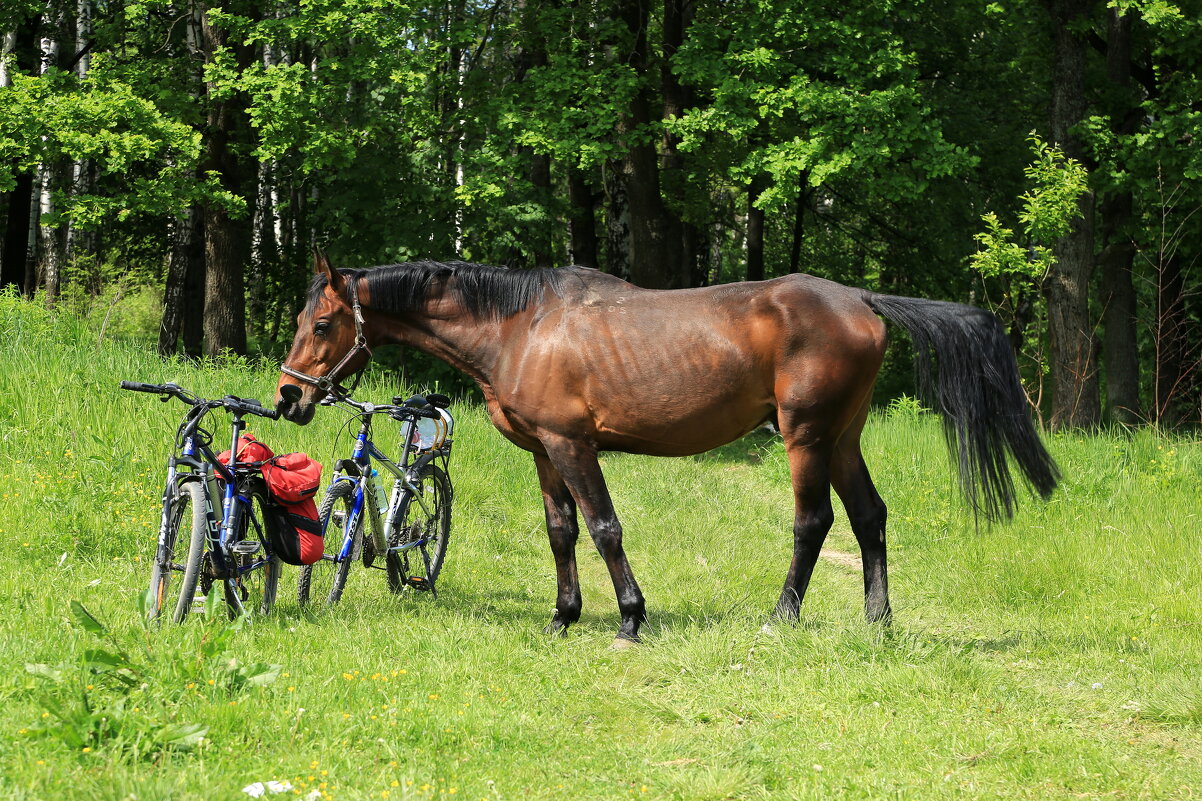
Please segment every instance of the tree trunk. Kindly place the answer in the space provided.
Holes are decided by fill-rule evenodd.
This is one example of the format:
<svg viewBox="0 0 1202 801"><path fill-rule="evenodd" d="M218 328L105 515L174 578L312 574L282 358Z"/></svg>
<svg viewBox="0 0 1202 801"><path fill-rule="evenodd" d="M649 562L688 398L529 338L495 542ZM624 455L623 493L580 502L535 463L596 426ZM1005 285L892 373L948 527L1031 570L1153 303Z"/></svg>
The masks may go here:
<svg viewBox="0 0 1202 801"><path fill-rule="evenodd" d="M753 179L748 186L747 199L747 228L746 241L747 263L747 281L759 281L764 279L764 232L765 216L763 210L755 206L755 201L767 186L767 176L761 175Z"/></svg>
<svg viewBox="0 0 1202 801"><path fill-rule="evenodd" d="M13 284L24 294L29 295L33 289L26 281L26 264L29 256L31 213L34 179L30 172L17 174L15 187L8 193L8 208L0 266L0 288Z"/></svg>
<svg viewBox="0 0 1202 801"><path fill-rule="evenodd" d="M1052 412L1050 422L1054 428L1096 426L1100 416L1097 369L1095 365L1093 327L1089 312L1088 291L1093 265L1093 222L1094 200L1092 191L1087 191L1079 200L1080 216L1072 222L1070 231L1054 245L1055 262L1043 286L1048 303L1049 347L1049 367L1052 389ZM1053 57L1052 138L1068 157L1080 160L1083 154L1081 143L1069 130L1084 119L1086 111L1085 82L1085 44L1075 27L1086 20L1094 0L1048 0L1053 26L1054 50Z"/></svg>
<svg viewBox="0 0 1202 801"><path fill-rule="evenodd" d="M606 272L624 278L629 278L631 274L631 233L630 210L625 183L621 173L621 167L616 163L606 164L603 174L606 199L606 231L607 237L606 260Z"/></svg>
<svg viewBox="0 0 1202 801"><path fill-rule="evenodd" d="M203 299L203 283L194 279L190 282L190 272L196 268L195 252L199 250L202 255L200 267L203 271L203 242L196 239L203 238L203 230L197 225L201 212L195 205L184 215L175 219L172 225L172 251L169 258L163 297L163 311L159 334L158 349L159 355L167 356L176 352L178 340L183 330L188 307L196 304L199 295L188 293L189 284L201 288L199 297Z"/></svg>
<svg viewBox="0 0 1202 801"><path fill-rule="evenodd" d="M804 170L799 174L798 196L796 202L796 208L790 253L790 273L796 273L800 271L800 262L801 250L804 239L804 228L805 214L809 205L810 197L810 188L808 182L808 172Z"/></svg>
<svg viewBox="0 0 1202 801"><path fill-rule="evenodd" d="M74 72L81 81L85 78L90 68L90 55L93 13L91 0L76 0ZM80 258L82 253L91 253L94 249L94 236L78 228L73 221L69 219L64 222L64 255L66 263L71 264ZM72 163L70 170L70 180L69 191L72 196L79 196L89 192L92 182L93 167L89 161L79 160Z"/></svg>
<svg viewBox="0 0 1202 801"><path fill-rule="evenodd" d="M35 287L28 274L28 266L32 260L33 240L30 233L33 224L34 174L30 171L15 175L15 185L8 193L8 205L4 233L3 246L0 250L0 288L10 285L16 286L25 295L33 294ZM5 33L2 48L4 53L12 56L0 66L0 86L12 85L11 71L31 73L37 69L38 57L36 30L39 23L29 20L19 25L16 31Z"/></svg>
<svg viewBox="0 0 1202 801"><path fill-rule="evenodd" d="M575 167L568 167L567 178L570 208L569 230L570 238L570 258L573 264L593 268L598 268L598 246L595 213L596 202L594 194L583 171Z"/></svg>
<svg viewBox="0 0 1202 801"><path fill-rule="evenodd" d="M1097 260L1101 275L1104 330L1102 351L1105 368L1107 403L1112 420L1124 424L1134 424L1140 421L1139 372L1136 317L1137 307L1132 271L1136 249L1128 230L1133 214L1133 197L1131 191L1124 189L1113 193L1100 203L1099 210L1104 247ZM1111 7L1109 14L1107 74L1116 101L1111 112L1118 136L1125 137L1135 133L1141 114L1139 99L1132 90L1131 72L1132 25L1134 15Z"/></svg>
<svg viewBox="0 0 1202 801"><path fill-rule="evenodd" d="M12 81L10 73L9 61L8 57L16 48L18 41L18 31L7 31L0 35L0 87L6 87L11 85Z"/></svg>
<svg viewBox="0 0 1202 801"><path fill-rule="evenodd" d="M248 325L255 335L262 335L266 330L266 291L267 276L278 261L273 219L275 215L272 199L273 170L268 162L260 162L257 171L255 198L251 230L250 280L247 294L249 310Z"/></svg>
<svg viewBox="0 0 1202 801"><path fill-rule="evenodd" d="M673 59L686 38L689 26L693 23L695 4L690 0L665 0L663 11L663 60L660 68L663 120L681 117L685 111L696 104L695 92L690 87L682 84L672 69ZM679 276L676 286L701 286L708 271L704 234L698 226L689 221L674 208L665 204L665 212L669 217L670 229L678 233L680 240ZM663 187L671 198L685 198L689 190L685 161L679 149L679 138L665 129L661 144L663 155L662 161Z"/></svg>
<svg viewBox="0 0 1202 801"><path fill-rule="evenodd" d="M246 215L235 219L224 206L211 202L204 207L205 248L206 266L204 336L204 354L213 356L228 350L238 354L246 353L246 323L243 269L249 258L250 225ZM244 171L234 147L236 140L246 132L245 108L242 97L220 97L217 86L208 84L209 108L207 122L204 169L217 172L223 189L245 198ZM226 44L228 33L214 25L205 12L200 22L206 63L212 63ZM245 70L253 60L254 49L243 45L236 45L235 51L239 69Z"/></svg>
<svg viewBox="0 0 1202 801"><path fill-rule="evenodd" d="M197 360L203 353L204 322L205 318L206 256L205 216L202 208L195 206L189 210L188 219L191 229L185 254L186 264L182 326L183 350L186 356Z"/></svg>
<svg viewBox="0 0 1202 801"><path fill-rule="evenodd" d="M62 178L61 165L56 161L39 164L38 237L38 286L42 288L49 302L56 301L60 289L62 260L62 247L59 227L51 223L51 217L55 213L54 192ZM53 12L50 34L43 36L40 41L41 56L39 73L44 76L59 64L59 44L56 37L61 26L61 13L55 12L48 6L48 10Z"/></svg>
<svg viewBox="0 0 1202 801"><path fill-rule="evenodd" d="M617 12L631 37L632 47L626 61L641 78L641 86L635 93L626 112L620 117L618 129L625 151L621 166L630 216L630 276L633 283L648 288L672 288L682 286L684 271L681 265L680 224L663 203L660 191L659 156L656 145L645 136L650 122L650 102L646 88L649 61L647 40L650 4L642 0L620 0Z"/></svg>

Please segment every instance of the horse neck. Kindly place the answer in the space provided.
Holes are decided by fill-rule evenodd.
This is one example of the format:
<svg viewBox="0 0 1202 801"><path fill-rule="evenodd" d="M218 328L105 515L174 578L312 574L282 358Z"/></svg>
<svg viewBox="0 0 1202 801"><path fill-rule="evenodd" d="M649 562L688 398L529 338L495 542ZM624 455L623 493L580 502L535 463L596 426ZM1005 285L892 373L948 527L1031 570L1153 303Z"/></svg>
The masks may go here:
<svg viewBox="0 0 1202 801"><path fill-rule="evenodd" d="M483 385L491 383L491 377L501 349L501 320L477 317L461 307L451 308L447 304L435 302L422 312L409 313L399 316L365 309L366 316L379 344L396 344L410 346L444 361Z"/></svg>

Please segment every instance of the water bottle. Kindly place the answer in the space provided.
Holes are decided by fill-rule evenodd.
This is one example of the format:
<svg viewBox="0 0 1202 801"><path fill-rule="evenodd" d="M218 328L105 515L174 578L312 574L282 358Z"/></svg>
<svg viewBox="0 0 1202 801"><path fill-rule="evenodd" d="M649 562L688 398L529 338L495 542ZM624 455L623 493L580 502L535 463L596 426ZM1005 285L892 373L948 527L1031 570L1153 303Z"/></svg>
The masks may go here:
<svg viewBox="0 0 1202 801"><path fill-rule="evenodd" d="M371 479L374 489L378 513L382 515L387 511L389 502L388 495L384 487L382 479L378 471L373 468L371 474Z"/></svg>

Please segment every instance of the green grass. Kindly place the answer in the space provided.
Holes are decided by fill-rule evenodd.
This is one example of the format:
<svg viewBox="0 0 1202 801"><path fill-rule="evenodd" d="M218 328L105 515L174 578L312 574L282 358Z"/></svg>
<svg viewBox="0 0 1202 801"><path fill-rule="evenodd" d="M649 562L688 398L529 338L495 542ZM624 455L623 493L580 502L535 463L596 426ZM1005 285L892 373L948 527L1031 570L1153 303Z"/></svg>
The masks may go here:
<svg viewBox="0 0 1202 801"><path fill-rule="evenodd" d="M453 472L457 492L451 543L438 598L388 595L383 573L354 572L340 607L307 615L294 604L295 568L285 574L275 614L236 626L205 619L146 631L135 602L148 579L164 456L182 407L115 389L119 380L174 380L203 394L271 395L277 375L271 366L163 363L137 344L97 343L96 333L74 319L0 296L0 657L6 726L0 740L0 797L27 799L238 799L252 782L288 781L293 789L274 797L516 799L1120 798L1187 799L1202 785L1202 557L1199 550L1202 449L1190 441L1147 433L1055 436L1048 441L1067 478L1050 503L1027 502L1013 524L977 531L958 500L936 420L906 412L875 417L867 430L866 457L890 509L892 629L864 624L859 572L831 560L820 561L798 625L766 627L792 548L787 465L779 442L761 433L692 460L607 455L603 462L650 615L645 645L621 653L608 649L618 621L611 585L587 538L579 548L585 615L565 640L544 637L554 598L554 578L532 461L494 432L481 408L460 403ZM309 428L265 422L254 431L278 451L305 449L328 465L343 420L325 409ZM838 519L827 547L856 553L845 519ZM76 599L108 627L92 632L71 609ZM361 396L387 398L400 388L368 381Z"/></svg>

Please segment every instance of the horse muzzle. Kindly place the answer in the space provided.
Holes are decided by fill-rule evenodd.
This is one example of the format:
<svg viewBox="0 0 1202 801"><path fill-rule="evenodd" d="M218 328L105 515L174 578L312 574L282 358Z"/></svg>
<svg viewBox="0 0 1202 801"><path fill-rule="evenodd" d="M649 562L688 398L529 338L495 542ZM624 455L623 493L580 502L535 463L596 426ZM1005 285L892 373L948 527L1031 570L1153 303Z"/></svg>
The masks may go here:
<svg viewBox="0 0 1202 801"><path fill-rule="evenodd" d="M294 384L284 384L279 389L276 407L283 418L299 425L305 425L313 419L315 412L316 404L311 400L307 402L303 401L304 389Z"/></svg>

